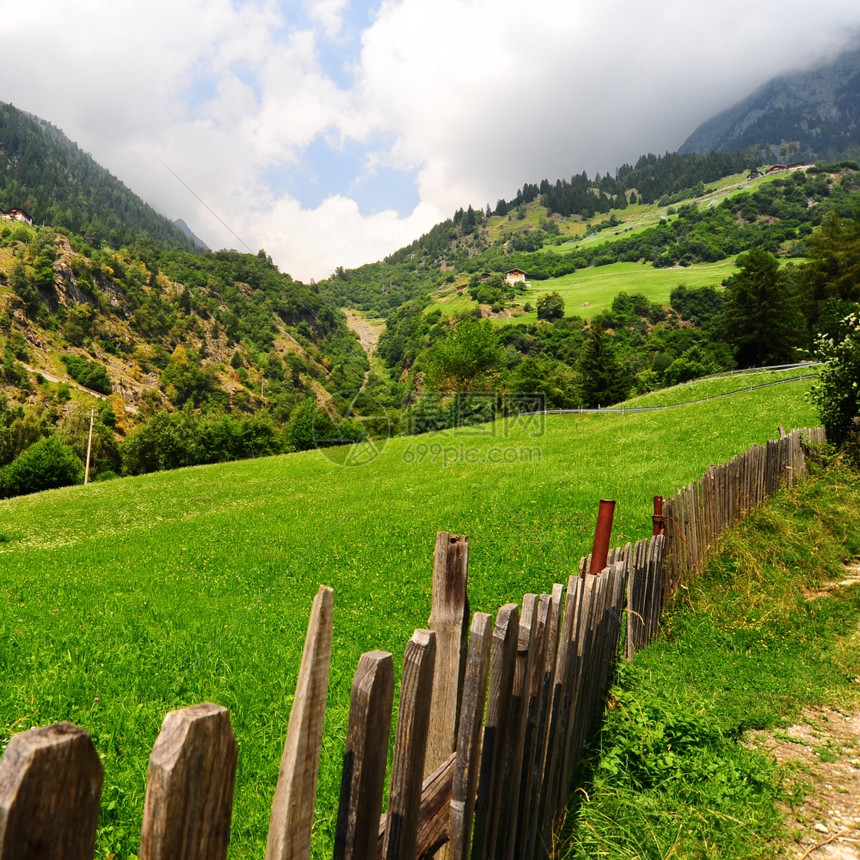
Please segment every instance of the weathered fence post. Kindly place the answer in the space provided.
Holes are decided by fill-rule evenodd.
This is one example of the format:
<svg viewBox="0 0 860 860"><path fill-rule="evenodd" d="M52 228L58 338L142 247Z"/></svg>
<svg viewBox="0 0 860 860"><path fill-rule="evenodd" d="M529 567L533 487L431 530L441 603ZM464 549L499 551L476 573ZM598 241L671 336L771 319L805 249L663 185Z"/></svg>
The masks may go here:
<svg viewBox="0 0 860 860"><path fill-rule="evenodd" d="M564 638L562 631L562 605L566 589L562 584L554 584L551 597L549 615L546 623L547 635L544 670L544 686L538 743L538 758L539 768L536 772L535 793L531 814L531 837L527 850L527 857L533 857L543 841L546 827L546 800L554 762L554 740L557 727L556 701L555 690L558 674L557 664L560 647L560 639Z"/></svg>
<svg viewBox="0 0 860 860"><path fill-rule="evenodd" d="M103 778L102 764L87 731L66 722L42 728L32 729L12 737L0 762L0 860L91 860L95 843Z"/></svg>
<svg viewBox="0 0 860 860"><path fill-rule="evenodd" d="M403 666L394 755L390 787L383 856L387 860L414 860L428 726L429 722L436 650L435 634L428 630L417 630L407 645Z"/></svg>
<svg viewBox="0 0 860 860"><path fill-rule="evenodd" d="M432 706L433 719L428 734L425 761L425 776L436 770L454 751L457 735L457 724L465 665L469 620L467 588L468 537L438 531L435 548L431 614L427 626L436 633L436 670L433 683Z"/></svg>
<svg viewBox="0 0 860 860"><path fill-rule="evenodd" d="M270 820L265 860L306 860L310 857L313 817L330 665L333 622L333 589L321 585L314 600L305 643Z"/></svg>
<svg viewBox="0 0 860 860"><path fill-rule="evenodd" d="M491 615L484 613L476 612L472 621L466 672L464 683L449 823L451 860L468 860L470 848L477 782L480 762L480 742L488 676L491 640Z"/></svg>
<svg viewBox="0 0 860 860"><path fill-rule="evenodd" d="M665 518L663 514L663 509L664 501L663 497L659 495L654 495L653 500L652 531L654 536L665 533Z"/></svg>
<svg viewBox="0 0 860 860"><path fill-rule="evenodd" d="M542 720L545 716L544 702L547 641L551 622L552 597L543 593L538 601L536 622L533 626L530 648L533 653L533 666L527 683L528 689L525 714L526 720L518 814L516 844L512 854L509 850L509 856L523 860L530 856L531 829L534 825L534 811L539 799L539 785L544 734Z"/></svg>
<svg viewBox="0 0 860 860"><path fill-rule="evenodd" d="M238 752L227 710L216 704L204 703L167 713L150 757L139 857L144 860L222 860L227 856L234 785Z"/></svg>
<svg viewBox="0 0 860 860"><path fill-rule="evenodd" d="M392 709L394 682L392 654L373 650L361 656L353 683L334 850L334 860L368 860L376 856Z"/></svg>
<svg viewBox="0 0 860 860"><path fill-rule="evenodd" d="M495 848L500 817L502 782L504 771L518 635L518 604L507 604L498 611L492 642L489 698L483 739L480 775L476 808L475 831L472 855L473 860L484 860L495 857Z"/></svg>
<svg viewBox="0 0 860 860"><path fill-rule="evenodd" d="M512 860L515 847L520 808L520 794L528 714L530 684L534 661L538 614L538 594L526 594L523 599L521 618L518 627L518 638L511 705L510 724L504 776L505 790L502 796L499 842L503 847L499 854Z"/></svg>

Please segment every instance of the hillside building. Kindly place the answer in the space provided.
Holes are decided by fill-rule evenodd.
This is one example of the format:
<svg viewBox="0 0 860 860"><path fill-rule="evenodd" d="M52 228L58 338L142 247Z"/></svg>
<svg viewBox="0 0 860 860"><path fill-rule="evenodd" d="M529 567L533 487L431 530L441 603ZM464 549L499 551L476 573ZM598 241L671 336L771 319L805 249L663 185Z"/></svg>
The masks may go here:
<svg viewBox="0 0 860 860"><path fill-rule="evenodd" d="M506 271L505 276L505 280L507 284L512 285L519 283L526 283L526 273L517 268Z"/></svg>
<svg viewBox="0 0 860 860"><path fill-rule="evenodd" d="M7 212L3 210L0 210L0 217L1 217L7 220L14 220L32 226L34 222L27 212L22 209L17 207L13 207Z"/></svg>

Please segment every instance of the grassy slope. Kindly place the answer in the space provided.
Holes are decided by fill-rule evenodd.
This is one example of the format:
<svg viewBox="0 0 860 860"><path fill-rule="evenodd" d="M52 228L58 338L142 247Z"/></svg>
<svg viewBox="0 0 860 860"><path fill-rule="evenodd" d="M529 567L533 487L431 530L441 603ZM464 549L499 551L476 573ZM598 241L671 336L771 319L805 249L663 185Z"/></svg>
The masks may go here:
<svg viewBox="0 0 860 860"><path fill-rule="evenodd" d="M796 383L664 412L624 416L551 416L537 438L529 425L474 428L471 433L392 439L371 466L345 468L318 452L186 470L56 491L0 503L0 736L65 718L89 727L106 766L105 805L98 851L127 858L136 847L148 754L166 710L209 699L228 706L241 747L231 858L260 855L311 600L320 581L335 587L335 643L318 808L318 857L331 842L351 679L360 653L375 648L391 650L398 665L411 630L427 624L434 531L444 529L470 535L470 592L473 609L493 612L503 603L565 579L589 547L597 499L612 496L618 503L614 541L620 544L650 531L650 497L669 493L735 453L775 435L776 425L805 426L816 421L802 395L807 383ZM503 462L488 462L499 451Z"/></svg>
<svg viewBox="0 0 860 860"><path fill-rule="evenodd" d="M715 263L694 265L682 268L654 268L651 264L621 263L584 269L563 277L532 282L531 289L517 300L520 307L528 302L534 306L537 297L546 292L558 291L564 298L566 315L576 315L588 319L609 308L614 297L621 291L644 294L652 301L668 305L671 290L682 284L689 287L718 286L736 271L734 258ZM544 252L566 254L588 245L599 244L653 227L662 219L673 220L667 209L693 202L703 209L718 205L723 199L756 189L775 180L779 176L764 177L751 183L746 180L746 174L736 174L710 184L704 195L677 203L672 207L637 204L624 210L612 210L620 225L582 237L586 224L577 216L559 220L563 234L577 237L561 245L545 245ZM536 202L528 205L525 219L510 216L489 218L488 232L491 241L513 230L537 227L546 210ZM445 317L466 313L476 306L466 293L458 293L450 286L433 293L430 309L440 308ZM536 322L536 311L516 315L515 320L530 323ZM609 215L600 213L587 223L598 223L607 220ZM506 317L493 318L502 323L509 322Z"/></svg>
<svg viewBox="0 0 860 860"><path fill-rule="evenodd" d="M633 263L619 263L598 267L593 267L559 278L534 282L528 294L520 300L534 304L538 296L548 292L558 292L565 299L565 315L578 315L588 319L609 308L618 292L643 293L650 301L668 305L671 291L681 284L691 288L707 286L719 287L725 279L736 272L734 259L713 264L703 264L680 268L655 268L649 264ZM521 317L525 321L533 323L538 319L535 311Z"/></svg>
<svg viewBox="0 0 860 860"><path fill-rule="evenodd" d="M588 319L610 308L613 300L619 292L642 293L650 300L662 304L668 304L671 291L679 285L695 288L705 286L718 287L737 270L733 258L718 263L693 265L681 268L654 268L651 264L635 263L618 263L597 267L590 267L562 277L540 281L533 281L528 291L518 297L517 302L520 307L530 302L534 308L538 297L544 293L557 292L564 296L566 316L579 316ZM458 292L451 287L433 294L434 301L427 310L440 309L445 317L466 313L475 307L467 292ZM536 311L516 315L515 320L534 324L537 320ZM506 318L493 318L506 323Z"/></svg>

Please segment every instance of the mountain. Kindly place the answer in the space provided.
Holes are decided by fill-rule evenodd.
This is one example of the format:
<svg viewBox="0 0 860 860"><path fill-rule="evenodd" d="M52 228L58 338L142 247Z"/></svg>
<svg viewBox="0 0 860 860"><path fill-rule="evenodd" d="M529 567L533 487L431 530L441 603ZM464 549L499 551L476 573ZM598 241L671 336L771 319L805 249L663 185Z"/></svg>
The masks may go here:
<svg viewBox="0 0 860 860"><path fill-rule="evenodd" d="M334 440L339 431L332 422L345 407L337 392L359 389L368 369L367 358L341 311L315 288L280 272L266 253L210 252L185 224L164 219L52 125L7 104L0 106L0 496L39 488L38 483L12 490L3 475L32 448L56 436L84 459L91 408L97 406L92 474L133 473L272 453L308 445L293 428L309 417L313 434L316 402L326 411L321 431Z"/></svg>
<svg viewBox="0 0 860 860"><path fill-rule="evenodd" d="M691 153L749 151L751 160L761 162L834 160L860 157L860 47L846 52L828 64L809 70L780 76L770 81L739 103L704 123L686 139L678 152Z"/></svg>
<svg viewBox="0 0 860 860"><path fill-rule="evenodd" d="M199 248L203 250L212 250L190 229L184 220L180 218L174 222L179 229Z"/></svg>
<svg viewBox="0 0 860 860"><path fill-rule="evenodd" d="M142 233L154 242L196 250L202 243L187 230L159 214L53 125L10 104L0 102L0 209L23 208L36 223L60 227L79 235L95 248L105 240L114 248L133 243Z"/></svg>

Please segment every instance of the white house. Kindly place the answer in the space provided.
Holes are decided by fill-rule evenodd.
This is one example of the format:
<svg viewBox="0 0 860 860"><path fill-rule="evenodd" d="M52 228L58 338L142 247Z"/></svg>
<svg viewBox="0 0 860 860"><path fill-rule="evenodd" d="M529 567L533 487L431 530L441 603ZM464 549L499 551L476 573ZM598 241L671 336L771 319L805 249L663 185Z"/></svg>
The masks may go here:
<svg viewBox="0 0 860 860"><path fill-rule="evenodd" d="M512 285L518 283L525 283L526 279L526 272L516 268L515 269L509 270L505 274L505 280L507 284Z"/></svg>

